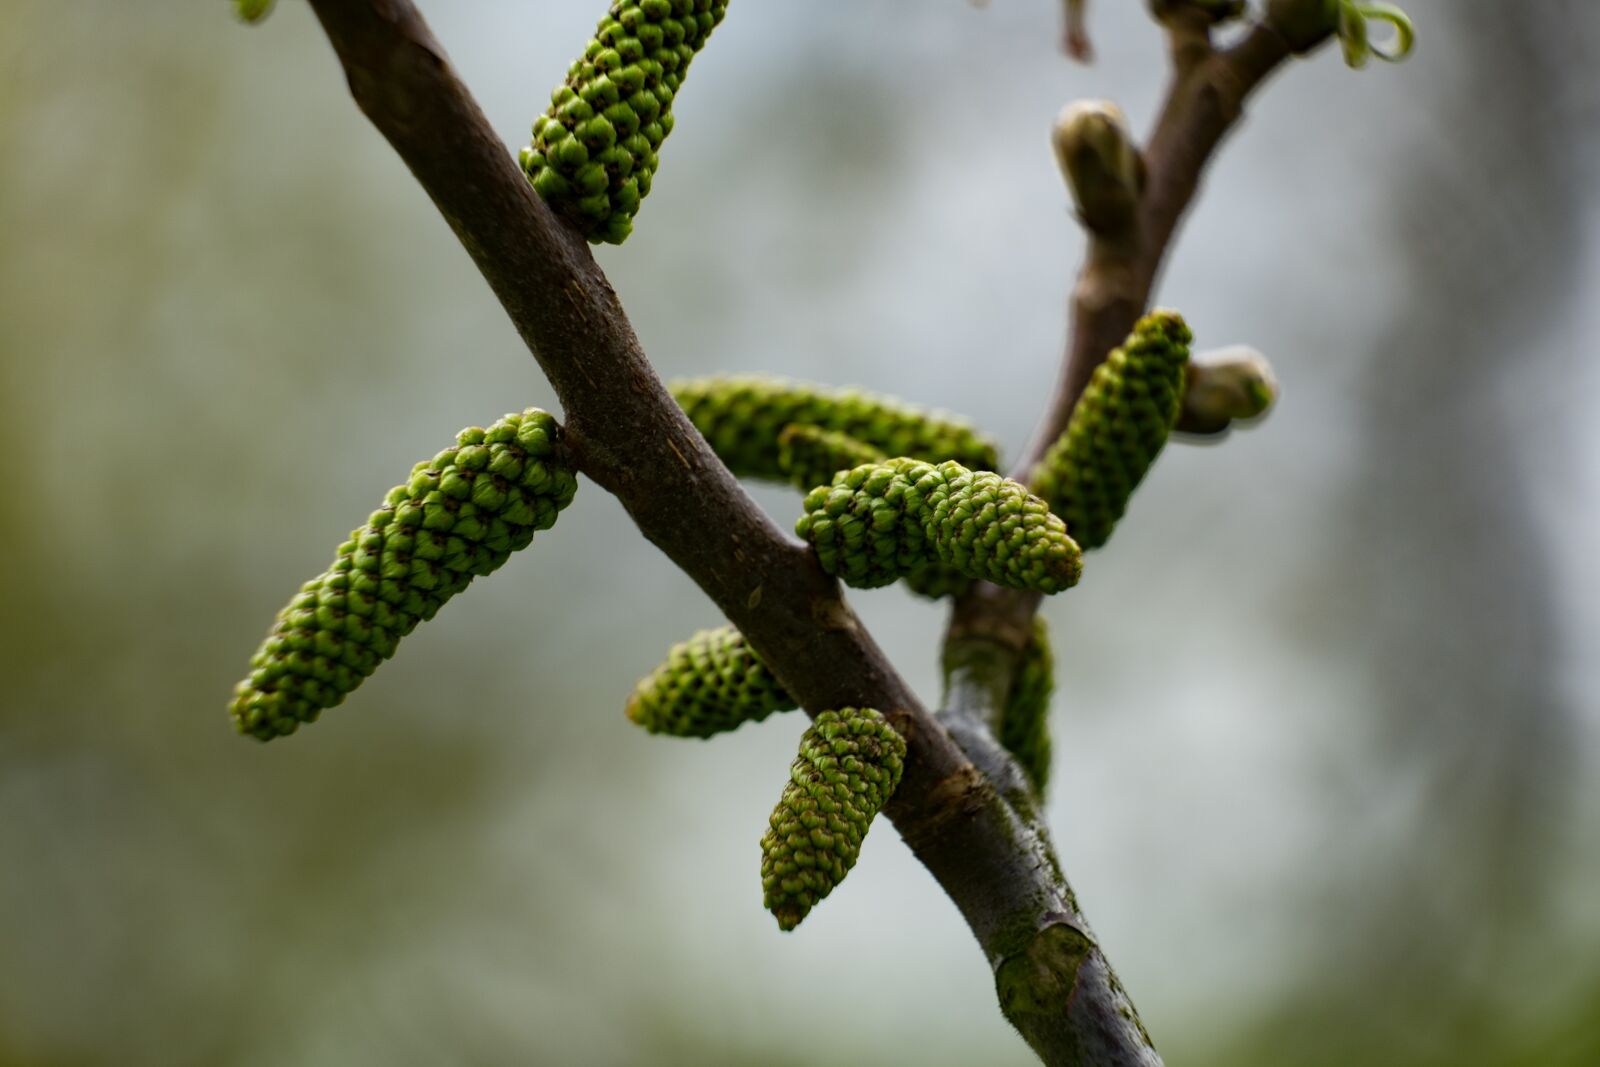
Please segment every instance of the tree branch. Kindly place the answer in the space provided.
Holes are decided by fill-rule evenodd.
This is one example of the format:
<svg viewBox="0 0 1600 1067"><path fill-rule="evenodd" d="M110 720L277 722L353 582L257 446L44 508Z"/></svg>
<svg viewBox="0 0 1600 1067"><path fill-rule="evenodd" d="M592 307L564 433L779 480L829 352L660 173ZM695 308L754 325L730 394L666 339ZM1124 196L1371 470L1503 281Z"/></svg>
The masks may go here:
<svg viewBox="0 0 1600 1067"><path fill-rule="evenodd" d="M1294 51L1307 51L1327 36L1307 36L1293 48L1270 24L1257 24L1232 48L1219 52L1211 46L1209 31L1173 0L1163 21L1168 31L1173 79L1157 124L1142 154L1143 182L1135 212L1087 211L1080 186L1072 186L1088 238L1085 260L1071 294L1069 336L1058 382L1032 441L1011 473L1025 484L1045 452L1063 431L1094 370L1124 338L1146 308L1179 225L1197 191L1207 164L1240 117L1247 97ZM954 603L944 642L948 706L943 716L980 767L993 764L980 750L1010 686L1041 599L1037 594L976 583ZM1036 952L1055 955L1058 965L1073 956L1075 946L1052 931L1043 932L1015 966L1026 971ZM1013 795L1012 804L1043 834L1041 822ZM1095 973L1104 961L1084 958L1078 976ZM1035 974L1031 989L1048 988L1051 980ZM1121 997L1120 987L1107 971L1108 988ZM1062 158L1069 182L1080 180ZM1057 1041L1070 1042L1066 1035L1051 1034Z"/></svg>
<svg viewBox="0 0 1600 1067"><path fill-rule="evenodd" d="M1199 55L1198 30L1189 20L1167 20L1175 72L1158 121L1142 153L1145 179L1136 212L1118 227L1086 226L1089 247L1070 298L1069 335L1060 375L1046 411L1021 459L1014 466L1010 476L1025 483L1046 451L1065 429L1072 412L1094 371L1129 332L1147 307L1175 234L1219 145L1242 115L1246 99L1292 52L1290 45L1270 24L1258 23L1233 47L1220 51L1207 46ZM1030 621L1040 602L1038 595L977 583L956 603L945 641L945 656L962 656L961 644L974 637L1001 643L1016 660L1028 638ZM1316 46L1316 42L1303 42L1299 52Z"/></svg>
<svg viewBox="0 0 1600 1067"><path fill-rule="evenodd" d="M1291 54L1288 44L1268 25L1258 24L1234 47L1193 60L1191 39L1184 50L1186 66L1176 72L1156 127L1143 151L1146 177L1137 215L1126 231L1110 234L1090 232L1087 255L1071 297L1069 340L1061 374L1047 410L1027 450L1012 470L1012 476L1023 482L1064 428L1095 367L1123 340L1146 308L1179 224L1195 196L1204 171L1225 136L1238 121L1248 96Z"/></svg>
<svg viewBox="0 0 1600 1067"><path fill-rule="evenodd" d="M897 675L810 551L775 528L713 454L654 375L616 296L582 239L559 222L532 190L408 0L311 0L362 111L398 152L475 261L558 394L566 415L565 441L575 467L617 496L641 530L712 598L793 695L812 713L848 705L880 708L908 740L907 770L886 814L956 904L994 967L1003 1009L1047 1064L1154 1065L1158 1059L1080 913L1041 826L1006 802Z"/></svg>

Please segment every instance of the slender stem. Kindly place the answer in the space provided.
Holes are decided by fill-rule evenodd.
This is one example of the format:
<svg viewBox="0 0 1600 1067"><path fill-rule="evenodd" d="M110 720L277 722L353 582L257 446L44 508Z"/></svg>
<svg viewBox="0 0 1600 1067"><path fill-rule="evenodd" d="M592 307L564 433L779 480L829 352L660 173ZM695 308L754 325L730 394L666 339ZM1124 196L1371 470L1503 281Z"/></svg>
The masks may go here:
<svg viewBox="0 0 1600 1067"><path fill-rule="evenodd" d="M1238 121L1248 96L1291 54L1287 44L1269 26L1257 25L1234 47L1195 60L1186 50L1187 67L1176 71L1156 127L1143 151L1147 179L1132 231L1115 235L1091 234L1088 251L1072 293L1069 336L1061 373L1048 407L1027 450L1013 469L1013 476L1024 481L1063 429L1094 370L1127 334L1147 307L1178 227L1195 196L1205 170L1224 137Z"/></svg>
<svg viewBox="0 0 1600 1067"><path fill-rule="evenodd" d="M1291 53L1288 44L1270 27L1257 23L1233 48L1196 57L1193 35L1173 33L1176 70L1157 124L1144 150L1145 182L1135 218L1122 231L1089 231L1087 255L1071 294L1069 336L1057 384L1033 439L1011 474L1026 483L1043 455L1066 427L1073 409L1096 368L1125 337L1145 311L1178 228L1220 143L1241 117L1245 100ZM1018 657L1027 639L1029 622L1039 603L1038 596L977 583L957 603L946 638L946 656L957 654L966 634L979 634L1002 642Z"/></svg>
<svg viewBox="0 0 1600 1067"><path fill-rule="evenodd" d="M655 376L616 296L582 239L561 224L534 193L408 0L311 0L362 111L394 147L469 252L558 394L566 414L565 440L575 466L618 497L641 530L711 597L809 712L850 705L880 708L908 740L907 770L887 812L910 847L955 902L995 970L1002 1008L1047 1064L1151 1065L1160 1063L1076 906L1045 833L1033 814L1007 802L906 686L808 550L777 530L712 453Z"/></svg>
<svg viewBox="0 0 1600 1067"><path fill-rule="evenodd" d="M1240 117L1246 98L1292 53L1288 45L1272 28L1258 24L1234 47L1219 52L1210 45L1209 32L1182 12L1164 20L1171 45L1173 80L1157 124L1143 152L1145 179L1136 214L1118 228L1087 227L1087 254L1071 294L1069 336L1057 386L1032 440L1011 476L1026 483L1040 459L1064 429L1093 372L1147 309L1168 251L1211 158ZM1031 621L1041 600L1037 595L977 583L954 604L944 643L947 680L946 722L963 724L955 734L979 766L993 767L997 758L982 751L985 740L992 746L992 727L1031 632ZM1096 945L1087 949L1061 930L1039 925L1029 948L1013 959L1029 997L1056 988L1062 974L1094 982L1111 997L1127 999ZM1133 1046L1124 1041L1114 1054L1074 1043L1089 1032L1067 1021L1066 1032L1053 1029L1064 1021L1058 1012L1030 1029L1012 1013L1004 977L1000 981L1002 1006L1047 1062L1088 1063L1115 1062ZM1013 789L1007 796L1044 841L1048 840L1037 817ZM1074 900L1067 931L1086 930ZM1128 1021L1143 1036L1143 1027L1128 1003ZM1058 1062L1040 1045L1069 1053ZM1052 959L1052 967L1038 967L1039 957ZM1066 983L1066 997L1072 1004L1074 985ZM1144 1050L1156 1061L1146 1035ZM996 781L1005 781L999 770L990 770Z"/></svg>
<svg viewBox="0 0 1600 1067"><path fill-rule="evenodd" d="M1026 831L1025 841L1038 870L1048 870L1058 891L1049 899L1040 899L1035 914L1019 916L1018 929L1008 936L1009 953L993 961L1001 1009L1046 1064L1079 1067L1160 1067L1161 1061L1134 1007L1087 922L1057 860L1042 811L1027 776L996 740L996 731L1013 677L1013 657L1004 645L971 635L945 663L946 695L940 717L969 756L1006 799Z"/></svg>

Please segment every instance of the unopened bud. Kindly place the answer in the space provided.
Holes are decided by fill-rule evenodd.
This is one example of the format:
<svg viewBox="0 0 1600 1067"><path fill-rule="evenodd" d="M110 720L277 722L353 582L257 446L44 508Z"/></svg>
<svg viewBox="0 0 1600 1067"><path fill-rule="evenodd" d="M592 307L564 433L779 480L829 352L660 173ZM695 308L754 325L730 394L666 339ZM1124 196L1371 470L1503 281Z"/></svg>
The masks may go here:
<svg viewBox="0 0 1600 1067"><path fill-rule="evenodd" d="M1195 358L1189 365L1181 415L1175 428L1182 432L1206 435L1220 434L1230 429L1234 421L1256 419L1265 414L1277 399L1278 385L1270 363L1256 350L1243 346L1233 346L1207 353Z"/></svg>
<svg viewBox="0 0 1600 1067"><path fill-rule="evenodd" d="M1081 219L1090 230L1101 231L1122 227L1131 219L1143 182L1143 163L1120 108L1106 101L1080 101L1067 105L1056 120L1051 136L1057 160Z"/></svg>

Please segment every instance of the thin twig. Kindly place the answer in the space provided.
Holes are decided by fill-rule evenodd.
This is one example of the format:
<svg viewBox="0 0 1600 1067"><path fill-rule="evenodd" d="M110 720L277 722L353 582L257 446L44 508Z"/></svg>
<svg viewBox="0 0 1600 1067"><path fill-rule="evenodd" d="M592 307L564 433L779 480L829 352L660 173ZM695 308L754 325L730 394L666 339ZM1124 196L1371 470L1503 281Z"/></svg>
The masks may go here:
<svg viewBox="0 0 1600 1067"><path fill-rule="evenodd" d="M1220 52L1205 44L1205 55L1198 55L1194 27L1182 20L1171 33L1176 70L1157 124L1142 152L1146 178L1136 214L1124 229L1089 229L1086 256L1071 294L1069 335L1058 381L1032 440L1011 475L1025 483L1048 448L1065 429L1073 409L1096 368L1127 335L1148 304L1179 225L1197 193L1203 173L1220 144L1241 117L1246 99L1292 53L1287 43L1269 25L1255 24L1237 44ZM1039 596L977 583L956 603L945 639L946 655L960 654L960 644L976 639L1000 643L1016 660L1028 639Z"/></svg>
<svg viewBox="0 0 1600 1067"><path fill-rule="evenodd" d="M1065 426L1094 369L1127 334L1147 306L1178 226L1197 193L1204 172L1221 142L1239 120L1247 97L1291 54L1287 44L1269 26L1257 25L1234 47L1189 62L1187 69L1176 71L1158 122L1143 151L1147 178L1133 232L1114 240L1092 234L1086 258L1073 292L1069 338L1062 371L1048 408L1026 452L1013 469L1013 476L1024 481Z"/></svg>
<svg viewBox="0 0 1600 1067"><path fill-rule="evenodd" d="M1207 164L1240 117L1246 98L1292 53L1288 44L1270 27L1258 23L1233 47L1221 52L1211 46L1209 29L1179 10L1166 22L1174 77L1163 108L1143 154L1143 186L1136 212L1129 218L1114 214L1083 218L1088 239L1085 260L1071 294L1069 336L1057 386L1031 443L1011 474L1024 483L1066 425L1095 368L1128 333L1147 307L1179 224L1195 196ZM944 642L947 697L942 717L979 766L993 765L991 725L1005 701L1041 599L1038 595L977 582L954 603ZM1025 801L1011 797L1017 811L1030 811ZM1043 827L1032 813L1023 816L1043 834Z"/></svg>

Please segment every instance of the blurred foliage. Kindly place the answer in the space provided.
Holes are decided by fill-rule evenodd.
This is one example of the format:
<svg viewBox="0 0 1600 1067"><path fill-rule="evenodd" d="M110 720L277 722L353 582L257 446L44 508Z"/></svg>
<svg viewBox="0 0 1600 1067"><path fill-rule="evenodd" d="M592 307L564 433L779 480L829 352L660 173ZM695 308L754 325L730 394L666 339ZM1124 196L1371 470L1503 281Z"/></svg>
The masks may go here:
<svg viewBox="0 0 1600 1067"><path fill-rule="evenodd" d="M583 493L557 530L453 604L317 730L266 748L232 735L224 710L230 686L282 601L390 486L456 428L554 399L445 226L353 107L308 11L293 3L248 33L220 5L0 3L0 448L9 461L0 537L0 1066L472 1063L1027 1063L959 917L892 834L872 834L853 878L789 938L761 911L758 838L803 724L777 719L706 745L645 737L621 715L631 684L689 631L721 620L601 493ZM1269 353L1286 384L1278 413L1217 449L1168 449L1117 541L1049 611L1059 653L1053 815L1069 873L1169 1063L1574 1066L1600 1061L1600 747L1589 546L1600 533L1600 441L1590 428L1600 217L1595 55L1600 16L1581 0L1491 6L1416 0L1421 45L1410 63L1353 80L1330 53L1275 80L1219 164L1162 289L1208 346L1247 340ZM801 4L737 6L697 68L638 234L602 257L664 375L755 370L863 386L970 413L1014 448L1026 436L1060 344L1062 299L1081 246L1049 157L1048 123L1067 97L1109 94L1146 121L1159 91L1157 38L1137 5L1102 5L1096 69L1060 59L1053 5L998 4L987 11L883 0L821 19ZM592 27L595 11L492 0L426 9L510 145ZM896 590L853 597L912 682L932 697L939 610ZM799 498L772 488L758 495L787 525Z"/></svg>

